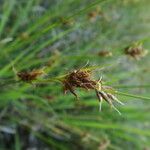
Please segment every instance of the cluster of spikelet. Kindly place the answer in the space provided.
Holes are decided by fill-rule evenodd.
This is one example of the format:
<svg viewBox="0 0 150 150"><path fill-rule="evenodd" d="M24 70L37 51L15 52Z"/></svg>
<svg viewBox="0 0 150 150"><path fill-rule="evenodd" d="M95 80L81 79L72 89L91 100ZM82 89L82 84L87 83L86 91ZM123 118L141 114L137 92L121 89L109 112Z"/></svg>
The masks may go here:
<svg viewBox="0 0 150 150"><path fill-rule="evenodd" d="M75 91L76 88L80 88L85 89L89 91L90 90L95 90L97 96L99 101L100 106L99 107L100 112L101 110L101 106L104 99L112 108L113 108L120 114L119 110L114 106L113 102L115 101L123 105L123 103L119 101L116 97L116 96L113 95L114 91L111 87L103 86L102 83L102 78L98 80L92 80L91 76L91 72L90 70L82 69L78 69L80 70L75 70L71 72L64 78L63 82L64 88L64 92L66 93L67 91L71 92L78 100L78 97Z"/></svg>
<svg viewBox="0 0 150 150"><path fill-rule="evenodd" d="M135 43L131 46L129 46L124 49L125 54L137 60L139 60L143 57L147 55L148 51L149 50L145 50L142 45L141 43Z"/></svg>

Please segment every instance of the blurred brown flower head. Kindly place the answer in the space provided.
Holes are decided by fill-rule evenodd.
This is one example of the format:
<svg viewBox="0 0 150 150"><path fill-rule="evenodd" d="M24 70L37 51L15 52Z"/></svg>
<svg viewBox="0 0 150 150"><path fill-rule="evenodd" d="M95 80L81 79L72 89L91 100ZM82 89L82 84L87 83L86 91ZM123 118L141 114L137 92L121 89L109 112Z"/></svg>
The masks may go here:
<svg viewBox="0 0 150 150"><path fill-rule="evenodd" d="M69 18L67 19L63 17L60 17L60 21L65 27L69 27L74 25L75 24L75 20L73 18Z"/></svg>
<svg viewBox="0 0 150 150"><path fill-rule="evenodd" d="M38 77L45 74L44 69L34 69L36 70L28 71L22 71L17 73L17 77L18 76L20 80L27 82L30 82L37 79Z"/></svg>
<svg viewBox="0 0 150 150"><path fill-rule="evenodd" d="M98 52L98 56L105 57L111 57L112 56L112 52L107 50L103 50Z"/></svg>
<svg viewBox="0 0 150 150"><path fill-rule="evenodd" d="M88 17L90 22L95 22L97 20L98 16L102 15L103 14L102 10L98 7L96 9L88 13Z"/></svg>
<svg viewBox="0 0 150 150"><path fill-rule="evenodd" d="M132 46L127 47L124 49L124 53L129 56L137 60L140 60L141 58L146 56L148 52L148 51L143 48L142 44L136 43Z"/></svg>

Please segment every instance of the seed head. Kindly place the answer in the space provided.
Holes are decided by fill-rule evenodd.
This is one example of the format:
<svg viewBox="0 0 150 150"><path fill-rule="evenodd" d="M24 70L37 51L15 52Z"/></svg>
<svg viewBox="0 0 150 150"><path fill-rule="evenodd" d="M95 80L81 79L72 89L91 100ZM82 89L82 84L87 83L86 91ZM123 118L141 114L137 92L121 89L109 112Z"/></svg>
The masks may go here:
<svg viewBox="0 0 150 150"><path fill-rule="evenodd" d="M44 70L42 69L36 69L38 70L28 71L22 71L17 73L17 75L21 80L26 82L30 82L37 79L37 77L41 76L41 75L45 74Z"/></svg>
<svg viewBox="0 0 150 150"><path fill-rule="evenodd" d="M69 27L74 25L75 24L75 20L71 18L67 19L63 17L61 17L60 20L62 24L66 27Z"/></svg>
<svg viewBox="0 0 150 150"><path fill-rule="evenodd" d="M137 60L139 60L143 57L147 55L148 51L143 48L142 45L142 44L137 43L132 46L126 47L124 50L125 54Z"/></svg>
<svg viewBox="0 0 150 150"><path fill-rule="evenodd" d="M64 78L63 83L64 89L64 93L67 93L65 92L70 91L78 100L78 97L75 91L76 88L80 88L85 89L89 91L90 90L95 90L97 97L99 101L100 107L99 105L99 109L101 112L101 108L103 100L104 100L113 108L120 114L121 114L118 109L114 106L113 102L115 101L123 105L123 103L118 100L116 96L113 95L113 93L115 93L112 88L107 86L103 86L102 82L102 78L101 78L98 80L93 80L91 77L91 71L84 70L82 69L78 69L80 70L75 70L70 73Z"/></svg>
<svg viewBox="0 0 150 150"><path fill-rule="evenodd" d="M98 54L98 56L105 57L111 57L112 56L112 52L111 52L107 50L102 50L104 51L99 51Z"/></svg>
<svg viewBox="0 0 150 150"><path fill-rule="evenodd" d="M94 10L88 13L88 17L90 22L95 22L100 13L100 12L99 8L96 8L96 10Z"/></svg>
<svg viewBox="0 0 150 150"><path fill-rule="evenodd" d="M80 70L75 70L68 74L65 78L63 82L64 88L64 90L65 94L68 90L69 91L78 98L76 93L75 92L75 88L82 88L87 90L94 89L95 89L96 83L96 81L92 80L91 77L91 72L89 71L84 71L86 70L78 69Z"/></svg>

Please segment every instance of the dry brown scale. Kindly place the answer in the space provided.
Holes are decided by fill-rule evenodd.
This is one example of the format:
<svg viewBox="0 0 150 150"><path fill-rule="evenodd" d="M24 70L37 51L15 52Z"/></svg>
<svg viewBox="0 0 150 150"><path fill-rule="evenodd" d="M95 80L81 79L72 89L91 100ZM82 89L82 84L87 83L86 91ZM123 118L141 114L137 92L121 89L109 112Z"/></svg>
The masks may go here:
<svg viewBox="0 0 150 150"><path fill-rule="evenodd" d="M96 83L96 81L91 80L91 73L90 71L74 70L74 71L70 73L70 74L66 76L63 82L64 88L64 90L65 94L68 90L69 91L74 95L75 95L78 100L78 97L76 93L75 92L75 88L78 88L76 87L87 89L85 90L95 89Z"/></svg>

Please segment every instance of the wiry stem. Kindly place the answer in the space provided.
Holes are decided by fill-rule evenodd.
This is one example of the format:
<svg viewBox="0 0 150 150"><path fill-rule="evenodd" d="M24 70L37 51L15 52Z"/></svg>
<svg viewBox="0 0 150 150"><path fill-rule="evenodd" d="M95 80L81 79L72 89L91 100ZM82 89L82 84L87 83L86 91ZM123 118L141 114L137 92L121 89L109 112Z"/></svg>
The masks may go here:
<svg viewBox="0 0 150 150"><path fill-rule="evenodd" d="M118 88L150 88L150 85L115 85L111 87Z"/></svg>
<svg viewBox="0 0 150 150"><path fill-rule="evenodd" d="M135 95L122 92L116 91L115 92L116 94L130 97L141 99L146 100L150 100L150 98L148 97L139 96Z"/></svg>

